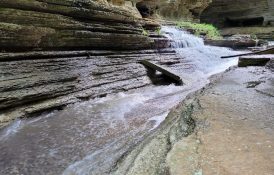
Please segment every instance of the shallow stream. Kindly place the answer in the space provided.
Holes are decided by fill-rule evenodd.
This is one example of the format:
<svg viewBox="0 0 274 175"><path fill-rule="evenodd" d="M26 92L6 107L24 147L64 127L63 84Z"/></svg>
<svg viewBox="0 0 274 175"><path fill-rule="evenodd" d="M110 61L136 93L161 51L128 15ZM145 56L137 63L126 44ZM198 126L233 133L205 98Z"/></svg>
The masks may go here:
<svg viewBox="0 0 274 175"><path fill-rule="evenodd" d="M220 56L239 53L226 48L205 46L202 39L172 27L163 27L163 31L170 39L174 40L173 45L177 52L184 61L184 66L188 66L190 69L183 69L179 66L174 66L172 69L180 74L185 84L182 86L169 85L165 86L152 86L123 93L120 93L71 105L62 110L43 114L34 118L18 120L5 129L0 131L0 174L26 174L30 175L45 174L63 174L67 175L76 174L80 175L89 174L107 174L109 169L113 166L119 158L151 132L164 120L171 108L175 106L184 99L186 95L203 87L209 82L208 78L212 75L223 71L232 66L237 64L237 59L220 59Z"/></svg>

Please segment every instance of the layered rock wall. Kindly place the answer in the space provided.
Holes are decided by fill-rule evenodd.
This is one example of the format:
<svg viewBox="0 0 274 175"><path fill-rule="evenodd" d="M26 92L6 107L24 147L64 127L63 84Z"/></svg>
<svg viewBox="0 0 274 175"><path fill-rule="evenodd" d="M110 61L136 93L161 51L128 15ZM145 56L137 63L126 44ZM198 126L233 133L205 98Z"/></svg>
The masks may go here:
<svg viewBox="0 0 274 175"><path fill-rule="evenodd" d="M160 15L166 18L180 20L184 20L199 21L201 13L203 12L206 7L207 9L207 7L212 0L175 0L173 1L162 1L162 4L160 8Z"/></svg>
<svg viewBox="0 0 274 175"><path fill-rule="evenodd" d="M0 48L3 50L11 50L15 51L22 50L31 50L36 49L40 50L81 49L87 48L92 49L139 49L150 48L153 41L142 33L142 26L146 25L139 14L131 12L125 8L114 6L105 2L101 2L86 0L78 0L76 1L70 0L0 0Z"/></svg>
<svg viewBox="0 0 274 175"><path fill-rule="evenodd" d="M155 61L160 58L157 51L143 51L143 49L150 49L157 45L152 38L143 34L144 28L155 28L159 26L155 21L143 19L135 7L128 5L126 1L119 5L118 1L68 0L0 0L0 7L0 127L19 117L24 117L39 112L77 102L86 99L104 96L108 94L145 86L153 83L148 79L145 67L137 62L141 59L150 59ZM175 52L163 54L167 60L171 57L176 58Z"/></svg>
<svg viewBox="0 0 274 175"><path fill-rule="evenodd" d="M152 81L148 77L146 68L138 62L145 59L153 61L164 66L182 70L184 67L188 70L189 65L184 66L184 60L179 58L173 50L164 50L160 51L154 50L147 50L145 51L79 51L39 52L17 53L4 53L0 54L0 127L9 123L10 121L19 117L24 117L47 110L60 107L83 100L87 100L91 98L100 97L110 94L151 85Z"/></svg>
<svg viewBox="0 0 274 175"><path fill-rule="evenodd" d="M274 25L274 0L248 0L250 1L242 0L214 0L204 11L201 16L201 21L207 23L211 23L219 27L236 27L257 26L267 26Z"/></svg>
<svg viewBox="0 0 274 175"><path fill-rule="evenodd" d="M143 17L150 18L156 18L160 17L165 19L178 20L180 20L199 21L200 17L200 15L202 12L208 5L212 0L175 0L171 1L165 0L142 0L138 2L137 3L137 7L142 15Z"/></svg>

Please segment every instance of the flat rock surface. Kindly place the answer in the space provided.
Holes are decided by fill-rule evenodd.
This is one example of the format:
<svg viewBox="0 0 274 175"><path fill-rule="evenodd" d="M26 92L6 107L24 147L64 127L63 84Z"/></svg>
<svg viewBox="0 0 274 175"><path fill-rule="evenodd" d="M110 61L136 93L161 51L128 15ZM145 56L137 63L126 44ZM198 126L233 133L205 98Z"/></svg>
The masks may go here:
<svg viewBox="0 0 274 175"><path fill-rule="evenodd" d="M274 59L274 54L268 54L266 55L252 55L242 56L239 58L244 59Z"/></svg>
<svg viewBox="0 0 274 175"><path fill-rule="evenodd" d="M264 93L259 89L267 89L268 92L273 92L273 73L264 68L257 68L251 67L249 68L239 68L225 74L224 77L198 98L201 108L194 113L196 120L197 127L196 131L192 136L185 138L174 145L172 150L167 157L167 161L170 168L170 173L174 175L210 175L214 174L231 175L237 174L248 175L267 175L274 174L274 99L272 94Z"/></svg>

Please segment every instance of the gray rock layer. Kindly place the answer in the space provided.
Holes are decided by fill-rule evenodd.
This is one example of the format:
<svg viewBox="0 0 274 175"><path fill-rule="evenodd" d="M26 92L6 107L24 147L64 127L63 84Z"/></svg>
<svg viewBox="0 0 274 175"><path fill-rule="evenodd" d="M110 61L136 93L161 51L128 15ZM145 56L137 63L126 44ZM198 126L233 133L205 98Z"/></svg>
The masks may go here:
<svg viewBox="0 0 274 175"><path fill-rule="evenodd" d="M153 61L164 66L171 67L177 65L183 64L183 60L178 57L174 51L170 50L164 50L160 51L152 50L146 50L144 51L97 51L43 52L15 53L8 53L0 54L0 124L5 125L10 121L18 117L22 117L46 110L63 106L72 103L91 98L103 96L112 93L124 91L153 84L147 75L147 70L139 61L144 59Z"/></svg>

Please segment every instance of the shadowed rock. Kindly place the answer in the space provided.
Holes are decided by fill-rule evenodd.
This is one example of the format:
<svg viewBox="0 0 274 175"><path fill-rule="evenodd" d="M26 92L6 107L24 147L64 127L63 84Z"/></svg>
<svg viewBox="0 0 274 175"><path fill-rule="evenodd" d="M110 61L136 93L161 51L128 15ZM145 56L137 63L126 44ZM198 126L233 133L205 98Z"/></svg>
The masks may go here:
<svg viewBox="0 0 274 175"><path fill-rule="evenodd" d="M239 59L238 65L239 67L256 66L265 66L269 61L274 59L274 55L251 55L247 56L241 56Z"/></svg>

